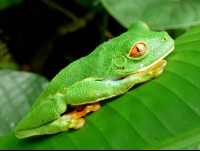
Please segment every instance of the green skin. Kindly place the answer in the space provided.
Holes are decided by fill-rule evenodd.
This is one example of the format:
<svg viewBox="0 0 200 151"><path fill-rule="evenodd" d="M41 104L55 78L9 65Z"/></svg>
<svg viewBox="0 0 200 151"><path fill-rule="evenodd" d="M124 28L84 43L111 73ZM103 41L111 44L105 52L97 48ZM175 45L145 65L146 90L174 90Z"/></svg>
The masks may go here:
<svg viewBox="0 0 200 151"><path fill-rule="evenodd" d="M158 75L163 68L156 68L156 69L145 73L141 75L129 76L135 73L147 66L160 60L173 50L174 40L165 32L158 32L150 31L145 23L138 21L133 23L132 23L127 32L98 46L94 51L87 56L75 61L60 71L52 80L44 91L39 96L29 111L28 115L17 125L16 131L16 137L23 138L37 135L52 134L68 130L69 128L73 128L77 126L78 122L70 119L75 115L59 116L67 110L67 104L75 105L79 105L88 103L92 103L126 93L133 85L150 80ZM136 58L130 56L130 52L133 46L140 42L146 43L147 51L143 56ZM127 77L120 80L119 77Z"/></svg>

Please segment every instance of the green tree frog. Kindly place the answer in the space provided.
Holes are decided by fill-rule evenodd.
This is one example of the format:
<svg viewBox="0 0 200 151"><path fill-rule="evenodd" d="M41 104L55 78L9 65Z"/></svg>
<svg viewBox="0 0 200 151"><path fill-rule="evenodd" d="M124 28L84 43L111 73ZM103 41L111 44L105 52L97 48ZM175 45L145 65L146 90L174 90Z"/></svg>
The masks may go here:
<svg viewBox="0 0 200 151"><path fill-rule="evenodd" d="M166 64L166 60L161 60L168 55L174 48L174 40L165 32L160 32L150 31L148 25L140 21L136 21L130 25L128 31L115 38L112 39L100 45L90 54L72 63L60 71L51 81L44 91L40 95L30 109L27 116L17 125L15 133L17 138L24 138L36 135L52 134L68 130L73 128L78 129L84 125L84 119L80 117L87 115L88 112L98 110L100 107L99 101L126 93L133 85L150 80L150 79L158 77L162 72L163 68ZM65 114L69 105L75 105L79 106L75 110ZM87 104L86 106L82 104Z"/></svg>

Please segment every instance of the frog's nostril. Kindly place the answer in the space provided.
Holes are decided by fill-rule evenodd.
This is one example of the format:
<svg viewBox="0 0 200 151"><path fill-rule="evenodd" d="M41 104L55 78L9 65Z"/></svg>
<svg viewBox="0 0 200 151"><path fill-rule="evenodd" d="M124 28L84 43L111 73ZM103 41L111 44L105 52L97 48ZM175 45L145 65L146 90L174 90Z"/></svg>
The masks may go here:
<svg viewBox="0 0 200 151"><path fill-rule="evenodd" d="M167 37L165 35L163 38L163 41L166 41L167 39Z"/></svg>

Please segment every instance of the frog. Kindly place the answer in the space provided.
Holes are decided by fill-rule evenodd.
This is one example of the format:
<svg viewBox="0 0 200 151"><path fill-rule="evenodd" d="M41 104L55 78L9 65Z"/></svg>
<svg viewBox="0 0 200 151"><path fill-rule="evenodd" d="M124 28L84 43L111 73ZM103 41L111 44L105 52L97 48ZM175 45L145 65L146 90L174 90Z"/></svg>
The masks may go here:
<svg viewBox="0 0 200 151"><path fill-rule="evenodd" d="M164 59L167 55L173 51L174 47L174 40L164 31L151 31L146 23L140 21L136 21L131 24L127 31L118 36L99 45L96 49L86 56L79 59L71 63L63 69L52 79L48 85L36 100L28 112L28 114L18 124L15 131L16 137L21 139L33 136L42 135L54 134L73 129L80 129L85 123L84 116L86 116L89 112L96 111L101 108L100 101L121 95L127 92L135 85L139 83L143 83L158 77L162 74L163 70L167 63ZM70 107L73 110L69 111Z"/></svg>

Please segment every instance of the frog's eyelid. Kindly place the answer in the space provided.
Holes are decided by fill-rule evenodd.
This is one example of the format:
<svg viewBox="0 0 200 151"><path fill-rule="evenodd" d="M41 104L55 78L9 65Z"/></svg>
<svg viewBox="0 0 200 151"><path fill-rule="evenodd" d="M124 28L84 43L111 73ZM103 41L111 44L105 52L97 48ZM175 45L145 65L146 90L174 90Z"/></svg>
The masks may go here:
<svg viewBox="0 0 200 151"><path fill-rule="evenodd" d="M143 22L148 28L150 30L149 26L144 22Z"/></svg>

